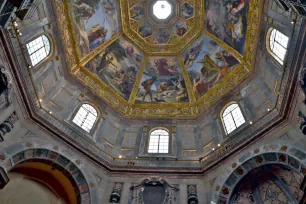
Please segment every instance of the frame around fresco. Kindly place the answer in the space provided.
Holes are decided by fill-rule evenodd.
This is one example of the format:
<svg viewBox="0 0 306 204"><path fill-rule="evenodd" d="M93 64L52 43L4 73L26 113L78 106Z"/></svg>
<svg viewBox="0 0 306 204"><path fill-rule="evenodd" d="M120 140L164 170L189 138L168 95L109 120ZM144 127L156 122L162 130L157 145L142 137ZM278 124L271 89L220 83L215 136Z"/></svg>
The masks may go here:
<svg viewBox="0 0 306 204"><path fill-rule="evenodd" d="M253 69L258 41L258 37L257 33L259 29L263 3L263 0L250 0L246 38L244 55L243 56L227 44L208 32L204 30L196 33L192 39L186 39L185 43L180 41L179 44L185 44L179 50L169 55L178 56L182 69L182 73L185 80L188 93L190 99L188 104L181 103L163 104L134 104L139 84L148 56L156 56L163 53L149 53L143 50L145 54L134 85L132 92L128 101L121 96L109 87L96 76L83 66L121 36L126 35L126 31L121 32L113 36L111 40L107 41L82 58L79 56L76 43L73 32L73 27L69 9L68 0L52 0L56 13L59 30L65 52L65 58L69 72L80 82L114 109L122 115L128 118L169 118L190 119L198 117L202 113L222 98L226 94L230 92L234 87L244 80ZM189 77L180 54L189 45L192 40L197 38L202 34L210 38L226 51L233 55L240 63L227 75L219 82L215 85L205 94L197 100L196 100ZM204 7L197 14L199 18L203 18L204 14ZM117 0L122 13L121 3L128 0ZM121 26L125 20L121 18ZM136 44L137 47L142 47L140 46Z"/></svg>

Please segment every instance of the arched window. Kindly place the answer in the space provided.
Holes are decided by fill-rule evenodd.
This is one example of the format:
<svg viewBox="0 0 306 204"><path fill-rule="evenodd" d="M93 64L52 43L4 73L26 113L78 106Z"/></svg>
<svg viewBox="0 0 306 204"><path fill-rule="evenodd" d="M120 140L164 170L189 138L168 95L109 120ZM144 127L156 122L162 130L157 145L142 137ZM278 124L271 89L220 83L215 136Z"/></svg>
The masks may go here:
<svg viewBox="0 0 306 204"><path fill-rule="evenodd" d="M50 42L47 36L45 35L43 35L30 42L26 45L31 60L32 66L34 66L36 65L44 59L50 54L51 50Z"/></svg>
<svg viewBox="0 0 306 204"><path fill-rule="evenodd" d="M286 52L287 54L287 49L289 38L285 35L277 30L273 28L272 29L269 33L268 31L269 37L269 50L275 59L282 64L285 58Z"/></svg>
<svg viewBox="0 0 306 204"><path fill-rule="evenodd" d="M169 133L167 130L163 129L154 129L150 134L149 140L148 153L168 153L169 151Z"/></svg>
<svg viewBox="0 0 306 204"><path fill-rule="evenodd" d="M83 104L79 110L78 111L73 120L74 123L89 133L93 126L98 116L98 114L95 108L92 106L88 104Z"/></svg>
<svg viewBox="0 0 306 204"><path fill-rule="evenodd" d="M227 134L229 134L246 122L241 111L238 104L235 103L230 105L223 111L222 116L223 122L226 133Z"/></svg>

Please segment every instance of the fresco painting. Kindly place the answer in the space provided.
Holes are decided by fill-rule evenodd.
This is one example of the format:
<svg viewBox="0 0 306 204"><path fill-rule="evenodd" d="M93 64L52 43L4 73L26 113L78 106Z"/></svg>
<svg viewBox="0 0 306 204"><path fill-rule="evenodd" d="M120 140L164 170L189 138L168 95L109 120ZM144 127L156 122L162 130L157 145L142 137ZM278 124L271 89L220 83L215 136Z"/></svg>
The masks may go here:
<svg viewBox="0 0 306 204"><path fill-rule="evenodd" d="M236 50L242 54L243 54L247 28L247 19L249 3L249 0L206 0L205 3L205 26L206 30L220 39L231 46Z"/></svg>
<svg viewBox="0 0 306 204"><path fill-rule="evenodd" d="M303 176L294 170L289 167L277 164L272 164L259 167L252 170L237 184L234 191L231 196L229 203L234 204L253 204L262 203L279 204L300 203L298 202L303 196L304 192L300 188L301 184L303 180Z"/></svg>
<svg viewBox="0 0 306 204"><path fill-rule="evenodd" d="M144 23L140 24L138 32L143 38L145 38L152 35L153 29L151 24L147 22L142 22Z"/></svg>
<svg viewBox="0 0 306 204"><path fill-rule="evenodd" d="M69 0L69 6L71 14L71 19L73 24L76 43L81 55L85 55L97 47L110 39L114 35L120 32L120 22L117 5L117 0Z"/></svg>
<svg viewBox="0 0 306 204"><path fill-rule="evenodd" d="M182 74L180 65L177 57L149 57L143 74L141 80L138 91L136 99L136 103L153 103L158 104L181 103L188 103L188 96L185 82Z"/></svg>
<svg viewBox="0 0 306 204"><path fill-rule="evenodd" d="M211 88L217 83L225 76L234 69L239 62L235 57L230 54L209 38L205 36L201 35L198 39L193 42L187 49L183 51L182 56L184 61L184 65L187 70L190 80L192 84L194 93L197 99L204 95Z"/></svg>
<svg viewBox="0 0 306 204"><path fill-rule="evenodd" d="M171 35L167 29L163 28L161 29L159 29L156 33L155 37L158 43L161 44L167 44L170 39Z"/></svg>
<svg viewBox="0 0 306 204"><path fill-rule="evenodd" d="M180 8L181 12L181 16L185 18L185 19L189 19L189 18L193 17L194 13L194 8L189 4L188 3L184 3L183 6L182 4Z"/></svg>
<svg viewBox="0 0 306 204"><path fill-rule="evenodd" d="M172 29L174 34L181 37L185 35L187 32L188 31L186 22L184 21L179 20L173 24Z"/></svg>
<svg viewBox="0 0 306 204"><path fill-rule="evenodd" d="M143 7L139 5L136 5L130 9L130 17L133 19L138 21L139 20L144 17L145 12Z"/></svg>
<svg viewBox="0 0 306 204"><path fill-rule="evenodd" d="M114 90L123 97L128 100L134 85L143 57L143 53L138 50L135 46L128 41L123 38L119 38L118 40L113 43L109 46L103 51L86 64L85 67L93 73L97 75L103 82Z"/></svg>

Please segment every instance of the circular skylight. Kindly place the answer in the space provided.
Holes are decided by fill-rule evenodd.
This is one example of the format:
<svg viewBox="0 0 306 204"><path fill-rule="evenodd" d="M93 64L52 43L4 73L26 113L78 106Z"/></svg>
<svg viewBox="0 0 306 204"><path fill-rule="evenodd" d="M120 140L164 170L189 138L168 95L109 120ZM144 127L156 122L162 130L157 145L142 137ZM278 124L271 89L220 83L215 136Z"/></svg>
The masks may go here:
<svg viewBox="0 0 306 204"><path fill-rule="evenodd" d="M166 19L171 15L172 11L171 5L166 1L164 0L159 0L161 1L157 1L153 6L153 12L156 17L161 20L165 20Z"/></svg>

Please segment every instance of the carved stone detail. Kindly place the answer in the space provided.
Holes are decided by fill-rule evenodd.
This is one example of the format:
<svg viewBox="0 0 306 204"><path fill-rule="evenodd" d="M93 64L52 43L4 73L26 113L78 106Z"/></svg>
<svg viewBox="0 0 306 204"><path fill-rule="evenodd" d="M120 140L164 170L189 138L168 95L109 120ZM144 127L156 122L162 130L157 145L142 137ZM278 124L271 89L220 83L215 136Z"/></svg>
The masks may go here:
<svg viewBox="0 0 306 204"><path fill-rule="evenodd" d="M4 122L0 124L0 142L4 141L4 138L3 138L6 133L11 132L11 131L14 127L14 125L17 121L18 120L18 116L17 116L16 112L13 112Z"/></svg>
<svg viewBox="0 0 306 204"><path fill-rule="evenodd" d="M0 72L0 96L4 95L6 106L10 106L8 105L12 102L10 102L9 93L10 88L11 90L12 84L12 78L9 72L3 67L1 67Z"/></svg>
<svg viewBox="0 0 306 204"><path fill-rule="evenodd" d="M188 195L187 200L188 200L188 204L198 204L197 191L196 185L187 185L187 191Z"/></svg>
<svg viewBox="0 0 306 204"><path fill-rule="evenodd" d="M3 189L9 181L9 178L5 170L3 169L5 168L0 167L0 189Z"/></svg>
<svg viewBox="0 0 306 204"><path fill-rule="evenodd" d="M131 189L133 191L132 196L132 200L131 204L144 204L142 196L143 188L150 183L155 184L162 184L165 186L166 190L166 196L165 200L163 204L175 204L176 202L176 194L179 189L174 186L170 184L164 179L160 177L156 176L152 176L148 178L143 180L140 184L132 186Z"/></svg>
<svg viewBox="0 0 306 204"><path fill-rule="evenodd" d="M301 87L305 95L306 95L306 62L303 67L300 69L298 79ZM304 100L304 104L306 101L306 97Z"/></svg>
<svg viewBox="0 0 306 204"><path fill-rule="evenodd" d="M115 183L115 185L112 192L110 197L110 201L108 202L113 203L119 203L120 201L121 196L121 192L123 184L124 183Z"/></svg>

